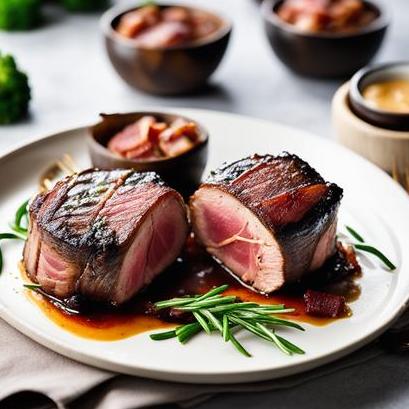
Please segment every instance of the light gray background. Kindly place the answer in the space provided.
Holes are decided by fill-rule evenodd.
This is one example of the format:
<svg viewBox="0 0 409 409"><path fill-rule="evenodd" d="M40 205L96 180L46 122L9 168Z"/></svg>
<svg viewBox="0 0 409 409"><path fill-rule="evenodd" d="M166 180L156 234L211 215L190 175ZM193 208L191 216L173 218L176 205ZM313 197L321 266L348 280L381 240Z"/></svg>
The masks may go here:
<svg viewBox="0 0 409 409"><path fill-rule="evenodd" d="M288 72L274 56L264 35L257 2L252 0L190 0L191 4L198 4L221 11L234 21L234 30L229 49L221 66L212 79L212 87L204 94L187 97L159 98L135 92L122 82L111 67L105 53L98 23L98 15L70 15L49 7L47 11L47 25L29 33L0 33L0 51L14 54L22 69L29 74L33 92L29 119L16 125L0 127L0 153L30 138L61 129L93 122L99 112L107 112L137 110L154 106L170 106L193 107L234 112L280 122L306 129L324 137L331 137L330 114L330 99L341 81L324 81L303 79ZM291 401L291 407L302 407L305 402L314 407L308 400L309 395L317 400L317 388L322 388L322 402L317 401L316 407L406 408L409 401L409 392L401 386L403 382L393 383L393 368L382 368L391 376L372 386L359 377L359 370L353 383L346 389L340 372L339 388L326 390L325 381L304 385L292 394L288 391L220 397L205 404L201 408L285 408ZM387 0L391 9L393 22L383 47L377 58L378 62L409 59L409 0Z"/></svg>
<svg viewBox="0 0 409 409"><path fill-rule="evenodd" d="M42 133L81 124L92 122L99 112L135 110L149 106L169 106L196 107L240 113L297 126L326 137L330 136L330 99L341 81L325 81L304 79L296 76L285 69L273 54L264 35L257 0L191 0L191 2L221 11L232 19L235 27L229 48L221 65L212 79L213 88L205 94L192 97L158 98L136 92L123 83L113 70L106 56L99 28L98 15L71 15L51 9L47 12L48 22L43 28L27 33L0 34L0 51L13 53L21 67L29 73L33 91L30 119L21 124L0 128L0 150ZM409 0L386 0L392 11L393 23L377 60L382 61L409 59Z"/></svg>

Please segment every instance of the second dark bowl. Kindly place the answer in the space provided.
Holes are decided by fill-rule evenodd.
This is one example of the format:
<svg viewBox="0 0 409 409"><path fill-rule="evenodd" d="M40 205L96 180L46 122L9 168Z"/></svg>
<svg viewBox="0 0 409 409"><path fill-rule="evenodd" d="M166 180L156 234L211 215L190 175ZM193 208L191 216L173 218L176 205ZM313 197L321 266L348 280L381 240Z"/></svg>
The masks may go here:
<svg viewBox="0 0 409 409"><path fill-rule="evenodd" d="M90 128L90 133L88 139L88 145L92 163L94 167L102 169L130 168L140 171L153 171L159 174L166 183L181 193L185 198L192 194L201 182L202 174L206 165L208 153L208 133L206 129L195 121L176 114L153 112L132 112L134 113L116 114L101 114L102 121ZM124 158L110 151L106 146L110 138L118 132L145 115L151 115L160 120L169 123L173 121L177 118L181 118L185 119L189 122L194 122L198 127L201 141L188 151L178 156L156 160L140 161Z"/></svg>
<svg viewBox="0 0 409 409"><path fill-rule="evenodd" d="M105 39L106 48L111 62L117 72L123 80L133 87L152 94L169 95L188 93L196 90L202 87L216 69L224 56L229 40L232 28L232 24L227 20L207 11L221 21L221 27L213 34L193 43L179 46L163 48L145 48L137 46L133 40L125 38L116 32L115 28L122 15L137 8L119 9L115 7L107 11L100 20ZM163 5L159 7L167 7Z"/></svg>
<svg viewBox="0 0 409 409"><path fill-rule="evenodd" d="M265 0L261 6L265 30L271 46L278 57L289 69L304 76L327 78L348 77L367 64L375 55L382 44L389 22L389 17L385 8L373 2L365 1L366 5L377 11L378 17L370 24L356 31L349 33L315 33L302 31L290 24L283 21L275 12L284 0Z"/></svg>

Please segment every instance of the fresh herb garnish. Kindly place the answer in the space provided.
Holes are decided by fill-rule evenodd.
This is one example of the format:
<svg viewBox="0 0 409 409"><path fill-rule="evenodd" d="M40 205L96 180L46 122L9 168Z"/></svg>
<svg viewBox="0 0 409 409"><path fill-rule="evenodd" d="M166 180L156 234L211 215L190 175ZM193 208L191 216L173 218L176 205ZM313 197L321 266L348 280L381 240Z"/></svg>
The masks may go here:
<svg viewBox="0 0 409 409"><path fill-rule="evenodd" d="M396 267L381 251L376 248L375 247L364 244L354 244L354 247L358 250L366 252L371 254L377 257L391 270L395 270L397 268Z"/></svg>
<svg viewBox="0 0 409 409"><path fill-rule="evenodd" d="M23 287L30 290L36 291L42 288L43 287L39 284L35 284L31 283L32 284L23 284Z"/></svg>
<svg viewBox="0 0 409 409"><path fill-rule="evenodd" d="M10 227L13 231L13 233L10 232L0 233L0 240L7 239L14 239L25 240L27 239L28 219L28 199L18 208L15 214L14 220ZM0 247L0 275L3 267L3 257L2 252Z"/></svg>
<svg viewBox="0 0 409 409"><path fill-rule="evenodd" d="M294 312L293 308L287 308L283 305L262 305L251 302L239 302L235 296L224 296L220 294L228 289L228 285L223 285L199 296L189 296L157 302L155 306L157 310L171 308L181 311L191 313L196 321L188 324L179 326L173 330L159 333L151 334L150 339L158 341L176 337L183 344L203 330L208 334L218 331L226 342L230 341L241 354L250 357L251 355L235 337L233 331L244 329L256 336L270 342L283 352L289 355L296 354L304 354L304 351L289 341L276 334L275 328L279 326L286 326L300 330L304 330L301 326L291 321L274 316L276 314Z"/></svg>
<svg viewBox="0 0 409 409"><path fill-rule="evenodd" d="M361 243L364 243L365 240L362 237L362 236L351 227L347 225L346 224L346 229L350 234L353 237L358 241Z"/></svg>
<svg viewBox="0 0 409 409"><path fill-rule="evenodd" d="M28 206L29 200L27 200L21 205L20 205L15 214L14 222L10 225L11 229L16 232L26 235L28 230Z"/></svg>
<svg viewBox="0 0 409 409"><path fill-rule="evenodd" d="M345 226L347 231L349 232L352 237L356 239L360 243L352 243L352 246L356 249L364 252L369 253L375 256L384 263L386 267L393 271L396 267L380 250L370 245L366 244L362 236L354 229L349 226Z"/></svg>

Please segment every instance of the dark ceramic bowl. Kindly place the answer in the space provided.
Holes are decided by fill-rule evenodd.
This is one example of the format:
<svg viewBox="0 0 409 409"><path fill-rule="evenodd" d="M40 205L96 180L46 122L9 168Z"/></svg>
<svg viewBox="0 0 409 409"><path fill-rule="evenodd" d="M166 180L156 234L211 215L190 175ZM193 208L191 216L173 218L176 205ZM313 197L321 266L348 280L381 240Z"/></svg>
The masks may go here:
<svg viewBox="0 0 409 409"><path fill-rule="evenodd" d="M370 106L363 96L363 91L367 86L371 84L388 80L405 80L409 81L409 62L398 62L363 68L354 75L351 80L349 90L349 103L352 111L359 117L370 124L383 128L401 131L409 131L409 113L402 113L387 111Z"/></svg>
<svg viewBox="0 0 409 409"><path fill-rule="evenodd" d="M90 132L88 138L88 146L93 166L102 169L131 168L141 171L155 171L171 186L187 197L195 190L200 183L203 171L206 165L208 153L208 133L205 128L192 119L175 114L152 112L136 112L134 113L102 115L101 113L102 121L90 128ZM106 148L107 144L111 137L128 125L145 115L151 115L163 122L169 123L177 118L183 118L190 122L195 122L198 127L201 141L190 150L176 157L145 161L127 159L115 154Z"/></svg>
<svg viewBox="0 0 409 409"><path fill-rule="evenodd" d="M389 18L386 8L374 2L365 1L366 5L377 13L378 17L368 25L356 31L347 33L315 33L301 30L281 19L276 12L284 0L265 0L261 7L265 30L272 48L280 60L293 71L299 74L312 77L330 78L345 77L349 76L368 63L375 55L381 45L389 23Z"/></svg>
<svg viewBox="0 0 409 409"><path fill-rule="evenodd" d="M113 8L107 11L101 18L101 24L105 39L106 48L111 62L117 72L123 80L133 87L152 94L169 95L188 93L196 90L202 87L216 69L224 56L229 40L232 28L232 24L226 19L204 10L200 10L209 14L220 22L220 27L215 33L194 42L184 45L162 48L144 48L137 45L134 40L123 37L115 29L122 15L138 7L123 9ZM162 5L159 7L164 8L169 6Z"/></svg>

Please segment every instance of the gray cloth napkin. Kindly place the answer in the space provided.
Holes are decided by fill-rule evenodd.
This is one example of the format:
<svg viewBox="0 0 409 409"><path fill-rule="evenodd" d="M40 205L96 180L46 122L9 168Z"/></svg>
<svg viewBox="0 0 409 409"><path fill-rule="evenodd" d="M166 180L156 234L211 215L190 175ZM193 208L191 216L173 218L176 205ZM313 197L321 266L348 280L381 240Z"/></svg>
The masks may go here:
<svg viewBox="0 0 409 409"><path fill-rule="evenodd" d="M336 362L306 373L277 380L251 384L229 385L193 385L149 380L136 377L120 375L90 367L73 361L48 350L32 341L5 323L0 321L0 406L20 409L36 407L35 402L30 396L22 404L21 393L30 391L42 394L52 400L59 409L127 409L142 408L164 404L177 403L182 406L188 407L198 404L219 393L256 392L279 390L288 390L308 382L312 385L325 375L326 388L339 382L336 375L342 372L345 379L352 379L359 367L360 379L364 379L369 383L380 377L375 368L379 365L388 367L392 365L395 369L402 364L409 378L409 366L406 370L408 360L385 352L376 342ZM408 319L408 314L399 321L402 326ZM18 405L13 403L14 398L18 401ZM315 391L320 394L320 386ZM316 406L307 405L308 409ZM45 409L51 406L40 406Z"/></svg>

